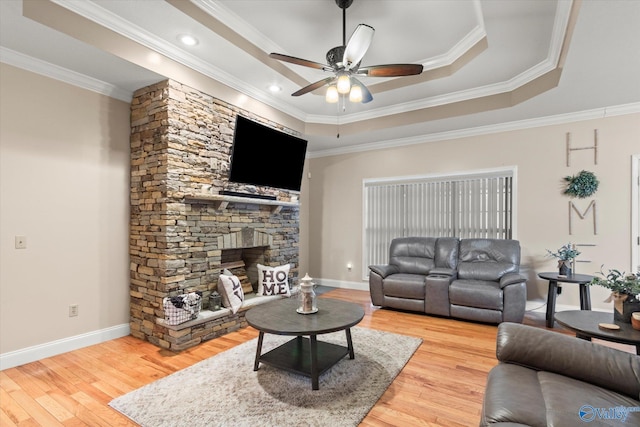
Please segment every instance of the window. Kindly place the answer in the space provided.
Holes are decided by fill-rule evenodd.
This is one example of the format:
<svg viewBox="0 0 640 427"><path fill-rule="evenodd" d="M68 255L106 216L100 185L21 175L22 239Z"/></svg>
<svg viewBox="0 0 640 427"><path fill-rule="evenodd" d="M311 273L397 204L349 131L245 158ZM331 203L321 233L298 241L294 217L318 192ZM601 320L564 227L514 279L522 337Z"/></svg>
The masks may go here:
<svg viewBox="0 0 640 427"><path fill-rule="evenodd" d="M515 168L499 170L478 171L445 176L429 176L368 180L364 180L364 231L363 266L365 278L368 274L368 264L387 264L390 242L394 237L413 236L474 238L494 238L509 239L513 238L513 228L514 182Z"/></svg>

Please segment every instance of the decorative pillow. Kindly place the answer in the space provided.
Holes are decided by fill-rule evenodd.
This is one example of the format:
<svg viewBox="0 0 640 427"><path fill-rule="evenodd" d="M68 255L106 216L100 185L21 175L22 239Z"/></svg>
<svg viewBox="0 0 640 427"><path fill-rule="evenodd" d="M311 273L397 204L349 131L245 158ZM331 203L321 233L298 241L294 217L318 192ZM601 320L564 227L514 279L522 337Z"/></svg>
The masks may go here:
<svg viewBox="0 0 640 427"><path fill-rule="evenodd" d="M218 292L220 293L223 306L231 309L234 314L239 310L244 300L244 293L240 281L237 276L232 275L220 274L218 282Z"/></svg>
<svg viewBox="0 0 640 427"><path fill-rule="evenodd" d="M257 264L258 272L258 295L284 295L289 296L291 295L289 287L288 275L290 270L290 265L288 264L276 267L270 267Z"/></svg>

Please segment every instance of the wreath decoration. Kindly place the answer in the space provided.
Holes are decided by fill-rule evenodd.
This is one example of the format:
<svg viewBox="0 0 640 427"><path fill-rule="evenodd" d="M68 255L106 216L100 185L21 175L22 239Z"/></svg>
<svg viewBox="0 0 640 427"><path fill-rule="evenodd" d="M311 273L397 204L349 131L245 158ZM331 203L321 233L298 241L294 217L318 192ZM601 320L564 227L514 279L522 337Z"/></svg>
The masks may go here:
<svg viewBox="0 0 640 427"><path fill-rule="evenodd" d="M564 177L564 180L568 183L564 193L572 197L586 198L592 195L598 190L599 182L594 173L588 171L582 170L578 175Z"/></svg>

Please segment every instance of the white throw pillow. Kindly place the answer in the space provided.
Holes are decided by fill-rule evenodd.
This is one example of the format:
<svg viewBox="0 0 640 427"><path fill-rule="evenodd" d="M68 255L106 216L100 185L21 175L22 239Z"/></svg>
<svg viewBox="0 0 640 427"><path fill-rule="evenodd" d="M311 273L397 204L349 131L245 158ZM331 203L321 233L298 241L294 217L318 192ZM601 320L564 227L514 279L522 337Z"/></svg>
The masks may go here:
<svg viewBox="0 0 640 427"><path fill-rule="evenodd" d="M290 294L288 275L290 270L290 265L288 264L276 267L270 267L259 264L257 266L259 275L258 278L258 295L283 295L290 296Z"/></svg>
<svg viewBox="0 0 640 427"><path fill-rule="evenodd" d="M230 308L234 314L239 310L244 300L244 295L241 283L237 276L232 275L220 274L218 282L218 292L220 293L222 301L224 307Z"/></svg>

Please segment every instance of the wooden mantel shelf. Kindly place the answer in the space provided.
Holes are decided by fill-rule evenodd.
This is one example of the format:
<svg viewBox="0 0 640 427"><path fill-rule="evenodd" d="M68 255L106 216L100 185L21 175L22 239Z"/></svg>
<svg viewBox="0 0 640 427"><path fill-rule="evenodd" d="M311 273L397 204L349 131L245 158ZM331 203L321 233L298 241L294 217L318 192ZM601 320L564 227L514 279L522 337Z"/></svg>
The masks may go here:
<svg viewBox="0 0 640 427"><path fill-rule="evenodd" d="M257 198L244 197L225 195L189 195L184 198L185 202L196 203L211 203L215 204L217 209L226 209L229 203L255 204L258 205L266 205L271 206L272 213L279 213L282 208L296 208L299 206L299 202L292 202L273 200L269 200Z"/></svg>

